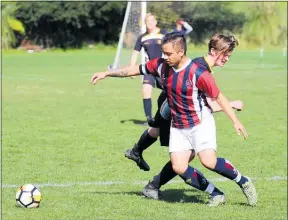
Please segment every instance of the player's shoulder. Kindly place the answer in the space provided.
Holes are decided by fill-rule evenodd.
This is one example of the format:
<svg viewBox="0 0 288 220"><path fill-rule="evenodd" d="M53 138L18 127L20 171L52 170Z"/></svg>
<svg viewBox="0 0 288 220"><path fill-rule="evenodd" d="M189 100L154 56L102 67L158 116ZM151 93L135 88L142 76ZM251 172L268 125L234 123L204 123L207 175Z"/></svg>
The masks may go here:
<svg viewBox="0 0 288 220"><path fill-rule="evenodd" d="M144 32L146 33L142 33L142 34L138 36L138 39L142 40L142 38L148 35L148 32Z"/></svg>
<svg viewBox="0 0 288 220"><path fill-rule="evenodd" d="M194 58L192 61L193 64L195 65L204 72L205 71L206 71L210 72L210 68L208 64L204 58L205 57L196 57L198 58Z"/></svg>

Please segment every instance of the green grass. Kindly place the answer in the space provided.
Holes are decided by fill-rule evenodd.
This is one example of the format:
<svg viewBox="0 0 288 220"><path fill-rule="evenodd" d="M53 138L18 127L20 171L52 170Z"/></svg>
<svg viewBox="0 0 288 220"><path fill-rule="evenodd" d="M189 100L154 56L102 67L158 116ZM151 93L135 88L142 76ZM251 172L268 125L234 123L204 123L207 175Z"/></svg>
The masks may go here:
<svg viewBox="0 0 288 220"><path fill-rule="evenodd" d="M236 184L230 181L220 182L215 179L221 177L203 168L197 158L192 164L200 170L227 194L228 204L217 208L209 208L204 204L208 199L208 195L195 190L179 180L163 187L164 201L153 201L142 198L140 193L146 182L158 173L168 158L167 148L160 147L158 142L146 151L145 156L151 167L150 173L141 171L130 161L124 158L124 150L131 147L138 139L145 128L135 124L131 120L144 120L142 105L140 77L133 80L112 78L100 82L94 87L90 85L90 78L93 72L103 70L113 61L115 50L84 50L65 52L58 51L30 54L19 52L4 53L2 59L2 184L19 186L25 183L45 184L60 184L79 183L71 186L47 186L39 187L44 197L39 209L28 210L15 207L15 199L16 187L2 187L2 220L29 219L53 220L100 219L166 220L183 219L287 219L287 58L282 57L281 50L265 51L265 56L260 60L258 51L237 50L225 68L216 70L216 80L223 93L230 99L240 99L244 101L245 107L244 111L237 114L245 126L249 135L248 140L244 140L236 135L231 123L223 113L216 114L218 149L219 155L228 159L244 174L254 178L259 197L258 206L253 208L246 205L246 199ZM194 57L204 55L206 50L191 50L189 55ZM153 93L153 110L156 111L156 100L160 91L155 89ZM282 180L268 180L264 178L281 176ZM110 185L96 184L110 181L116 182Z"/></svg>

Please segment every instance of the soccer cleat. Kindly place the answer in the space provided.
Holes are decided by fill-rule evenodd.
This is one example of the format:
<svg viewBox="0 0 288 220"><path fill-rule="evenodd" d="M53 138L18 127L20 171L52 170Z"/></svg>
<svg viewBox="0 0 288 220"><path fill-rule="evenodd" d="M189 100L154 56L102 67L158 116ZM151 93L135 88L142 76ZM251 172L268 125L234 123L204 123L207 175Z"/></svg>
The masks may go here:
<svg viewBox="0 0 288 220"><path fill-rule="evenodd" d="M211 196L209 201L207 205L210 207L214 207L225 204L226 201L225 194L220 194L222 195Z"/></svg>
<svg viewBox="0 0 288 220"><path fill-rule="evenodd" d="M256 189L252 182L250 178L246 177L249 180L246 183L242 184L242 191L246 197L248 201L248 204L252 206L255 206L257 202L257 196Z"/></svg>
<svg viewBox="0 0 288 220"><path fill-rule="evenodd" d="M147 185L143 188L142 193L145 197L150 198L156 200L160 200L161 198L161 194L159 189L157 188L149 181Z"/></svg>
<svg viewBox="0 0 288 220"><path fill-rule="evenodd" d="M129 149L125 151L125 157L127 157L127 158L132 160L136 162L137 166L141 169L145 171L149 171L150 169L149 165L146 162L142 156L142 154L139 155L134 153L133 149Z"/></svg>

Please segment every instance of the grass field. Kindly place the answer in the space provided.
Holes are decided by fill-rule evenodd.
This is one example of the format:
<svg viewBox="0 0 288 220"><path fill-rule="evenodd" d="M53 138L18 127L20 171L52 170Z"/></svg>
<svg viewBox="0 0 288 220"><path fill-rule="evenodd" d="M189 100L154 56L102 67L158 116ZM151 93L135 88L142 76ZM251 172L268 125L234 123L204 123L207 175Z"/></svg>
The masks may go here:
<svg viewBox="0 0 288 220"><path fill-rule="evenodd" d="M215 208L208 208L205 204L208 200L208 195L195 190L182 182L179 177L162 188L164 201L154 201L141 197L141 191L147 181L157 174L168 159L167 148L161 147L157 141L144 155L151 167L150 173L141 171L130 161L125 158L123 152L134 144L145 128L136 122L144 120L142 105L140 77L133 79L124 79L110 78L100 82L94 87L90 85L90 78L93 72L105 69L113 60L115 51L105 50L88 50L65 52L48 52L29 54L22 52L2 53L2 220L80 220L85 219L130 220L230 219L266 219L287 220L287 58L282 56L281 50L265 51L265 56L260 60L258 51L237 50L225 68L216 70L215 78L223 93L230 99L240 99L244 101L245 107L244 111L237 114L245 126L249 135L248 141L236 135L231 123L223 113L216 114L218 149L219 155L228 159L239 169L242 174L250 176L254 180L258 193L258 206L253 208L246 205L246 200L239 187L231 181L222 181L219 175L204 169L196 158L191 164L198 168L221 189L227 194L227 205ZM16 207L14 198L17 187L25 183L33 183L39 186L43 196L42 202L39 209L29 210ZM207 49L192 50L189 56L194 57L204 55ZM156 99L160 91L155 89L153 95L154 113L156 110Z"/></svg>

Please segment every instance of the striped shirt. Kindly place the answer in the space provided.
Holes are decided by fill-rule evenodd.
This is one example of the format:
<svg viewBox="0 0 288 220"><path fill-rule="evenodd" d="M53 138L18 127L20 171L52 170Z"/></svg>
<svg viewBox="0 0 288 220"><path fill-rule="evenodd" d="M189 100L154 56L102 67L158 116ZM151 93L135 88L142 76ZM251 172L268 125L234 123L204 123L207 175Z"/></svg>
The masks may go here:
<svg viewBox="0 0 288 220"><path fill-rule="evenodd" d="M148 61L146 64L140 65L140 71L142 75L151 74L155 76L160 76L163 87L166 93L169 106L171 110L172 122L172 126L178 128L188 128L193 127L201 123L201 119L212 114L212 113L206 101L206 97L215 98L219 95L220 92L211 73L211 70L203 57L192 60L188 60L186 64L178 70L168 65L163 58L158 58Z"/></svg>

